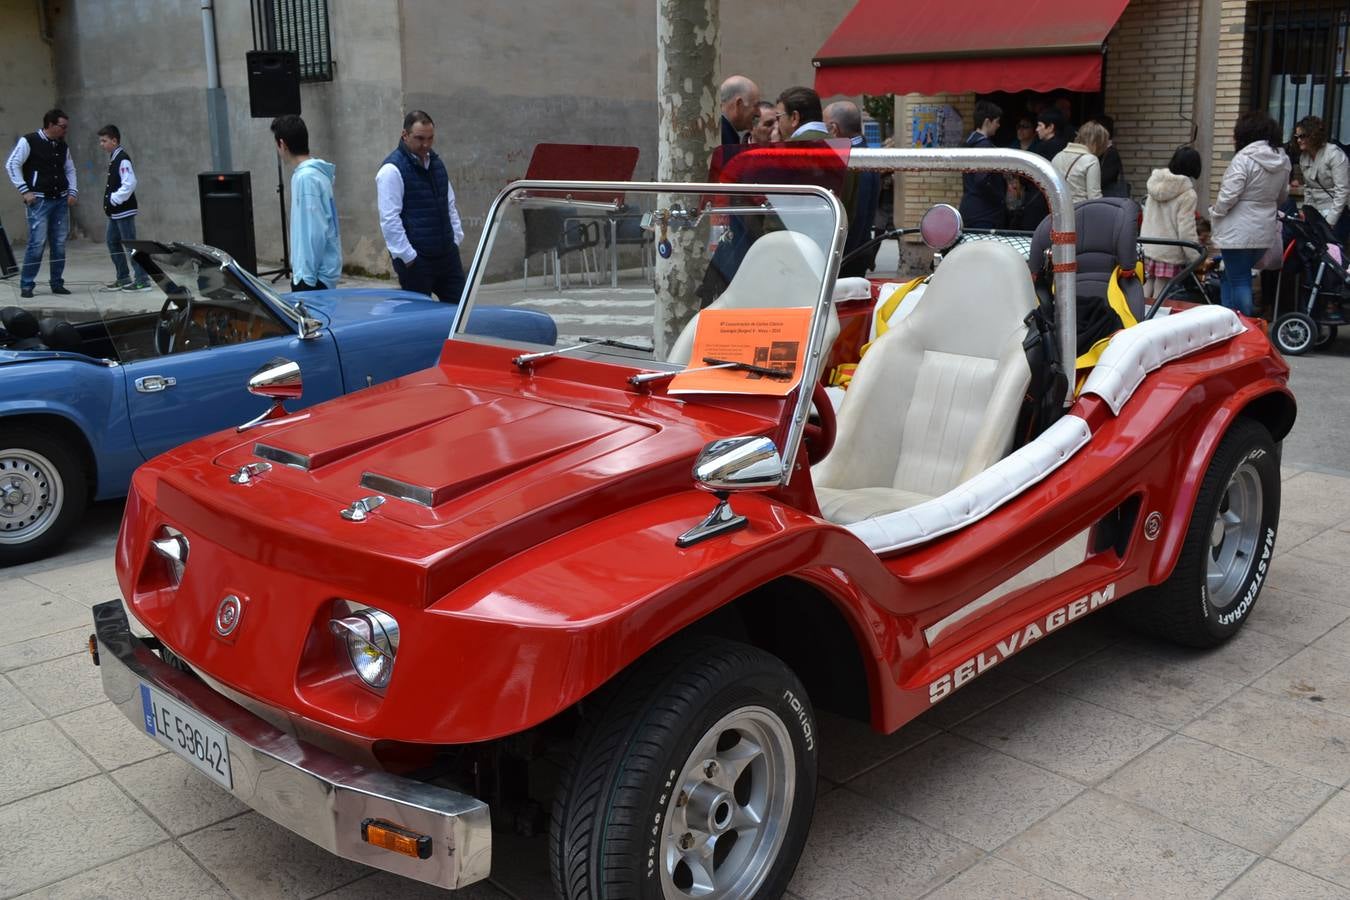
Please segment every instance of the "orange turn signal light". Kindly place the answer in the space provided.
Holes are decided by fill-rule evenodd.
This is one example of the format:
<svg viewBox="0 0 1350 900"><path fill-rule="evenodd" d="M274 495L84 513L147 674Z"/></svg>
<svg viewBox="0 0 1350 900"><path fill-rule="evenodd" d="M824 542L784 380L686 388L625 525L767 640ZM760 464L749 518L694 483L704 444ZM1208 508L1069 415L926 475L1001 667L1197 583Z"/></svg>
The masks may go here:
<svg viewBox="0 0 1350 900"><path fill-rule="evenodd" d="M419 834L387 821L368 818L361 822L361 836L364 841L374 846L417 859L430 859L432 851L432 841L430 836Z"/></svg>
<svg viewBox="0 0 1350 900"><path fill-rule="evenodd" d="M100 663L97 639L96 634L90 634L88 640L88 651L94 665L99 665Z"/></svg>

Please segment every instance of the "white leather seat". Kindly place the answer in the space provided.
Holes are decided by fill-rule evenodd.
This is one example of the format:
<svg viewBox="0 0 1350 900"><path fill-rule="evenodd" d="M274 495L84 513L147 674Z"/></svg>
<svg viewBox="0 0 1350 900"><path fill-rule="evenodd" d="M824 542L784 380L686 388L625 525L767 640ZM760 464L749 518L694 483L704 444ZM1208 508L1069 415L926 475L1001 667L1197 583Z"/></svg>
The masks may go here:
<svg viewBox="0 0 1350 900"><path fill-rule="evenodd" d="M779 231L765 234L751 245L727 289L707 309L813 307L818 300L825 263L824 253L813 240L797 232ZM669 362L688 366L699 314L695 314L686 325L668 355ZM838 317L831 302L828 308L824 347L829 350L839 332Z"/></svg>
<svg viewBox="0 0 1350 900"><path fill-rule="evenodd" d="M876 341L858 365L839 412L837 438L832 452L811 471L823 516L834 523L849 524L909 507L945 493L981 472L1008 453L1030 374L1023 346L1027 328L1024 320L1037 303L1025 261L1014 249L995 242L974 242L958 246L945 258L912 311Z"/></svg>

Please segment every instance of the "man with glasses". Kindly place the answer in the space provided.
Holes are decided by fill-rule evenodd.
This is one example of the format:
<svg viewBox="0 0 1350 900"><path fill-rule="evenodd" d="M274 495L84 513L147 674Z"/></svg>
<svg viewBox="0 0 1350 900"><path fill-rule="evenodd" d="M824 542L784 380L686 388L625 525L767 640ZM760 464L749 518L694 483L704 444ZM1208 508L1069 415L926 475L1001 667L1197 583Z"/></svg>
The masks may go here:
<svg viewBox="0 0 1350 900"><path fill-rule="evenodd" d="M49 267L51 292L62 296L72 292L64 287L62 276L65 264L65 246L69 228L68 208L75 205L77 196L76 173L65 139L69 123L67 115L59 109L51 109L44 114L42 129L21 137L8 158L6 168L9 178L25 203L28 229L28 241L20 276L20 297L31 299L45 248L50 243L51 255Z"/></svg>
<svg viewBox="0 0 1350 900"><path fill-rule="evenodd" d="M777 127L781 140L823 140L830 136L824 122L820 97L813 89L802 86L793 86L779 94L776 105Z"/></svg>

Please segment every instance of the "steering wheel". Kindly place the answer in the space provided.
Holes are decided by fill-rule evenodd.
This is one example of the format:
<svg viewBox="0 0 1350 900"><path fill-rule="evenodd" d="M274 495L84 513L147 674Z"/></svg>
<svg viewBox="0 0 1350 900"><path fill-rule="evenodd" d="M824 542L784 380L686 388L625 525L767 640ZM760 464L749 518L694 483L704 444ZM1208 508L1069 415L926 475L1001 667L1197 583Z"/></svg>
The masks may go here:
<svg viewBox="0 0 1350 900"><path fill-rule="evenodd" d="M193 305L192 295L186 292L181 294L175 293L168 294L162 307L156 324L154 337L156 351L161 355L168 355L174 352L175 342L184 334L190 322ZM174 308L178 306L182 306L178 311Z"/></svg>
<svg viewBox="0 0 1350 900"><path fill-rule="evenodd" d="M837 431L837 421L836 414L832 401L821 382L815 382L812 394L812 402L819 420L818 424L809 422L805 427L804 436L808 461L812 466L825 458L834 445Z"/></svg>

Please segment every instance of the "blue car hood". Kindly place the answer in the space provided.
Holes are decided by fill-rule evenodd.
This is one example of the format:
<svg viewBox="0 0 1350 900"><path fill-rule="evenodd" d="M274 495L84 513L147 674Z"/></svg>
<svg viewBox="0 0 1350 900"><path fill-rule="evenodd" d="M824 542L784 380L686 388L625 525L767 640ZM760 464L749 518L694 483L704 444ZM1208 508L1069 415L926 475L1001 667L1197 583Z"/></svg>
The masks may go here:
<svg viewBox="0 0 1350 900"><path fill-rule="evenodd" d="M339 328L345 324L367 321L373 317L390 316L440 314L444 316L446 336L458 304L448 304L430 300L423 295L392 289L377 289L343 289L307 292L302 295L304 302L311 313L325 320L330 327ZM288 301L292 295L286 295Z"/></svg>

